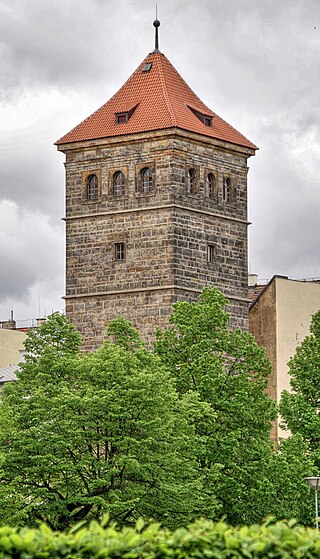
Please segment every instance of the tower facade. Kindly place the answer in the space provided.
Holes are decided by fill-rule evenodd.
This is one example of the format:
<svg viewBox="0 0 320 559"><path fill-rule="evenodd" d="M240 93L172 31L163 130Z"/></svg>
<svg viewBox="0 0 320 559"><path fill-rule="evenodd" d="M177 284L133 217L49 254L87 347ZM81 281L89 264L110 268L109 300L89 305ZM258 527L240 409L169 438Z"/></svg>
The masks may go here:
<svg viewBox="0 0 320 559"><path fill-rule="evenodd" d="M83 336L85 349L95 349L103 340L108 322L119 315L131 320L147 338L152 338L156 327L166 325L174 301L196 299L204 286L215 286L228 296L233 326L248 327L247 274L247 159L255 153L255 146L204 105L184 81L165 56L157 49L146 57L126 83L106 104L57 142L58 149L66 154L66 314Z"/></svg>

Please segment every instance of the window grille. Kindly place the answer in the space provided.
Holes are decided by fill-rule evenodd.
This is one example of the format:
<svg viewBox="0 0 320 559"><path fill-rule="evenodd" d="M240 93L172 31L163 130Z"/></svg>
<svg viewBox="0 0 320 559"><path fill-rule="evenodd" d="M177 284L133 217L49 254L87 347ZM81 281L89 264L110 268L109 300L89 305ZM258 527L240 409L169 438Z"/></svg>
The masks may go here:
<svg viewBox="0 0 320 559"><path fill-rule="evenodd" d="M93 174L87 177L87 199L92 201L93 200L97 200L98 198L98 179L97 175Z"/></svg>
<svg viewBox="0 0 320 559"><path fill-rule="evenodd" d="M123 172L119 171L118 171L114 174L113 181L113 194L116 196L120 196L125 195L125 177Z"/></svg>
<svg viewBox="0 0 320 559"><path fill-rule="evenodd" d="M120 261L126 260L125 259L125 244L123 243L116 243L115 246L115 260Z"/></svg>

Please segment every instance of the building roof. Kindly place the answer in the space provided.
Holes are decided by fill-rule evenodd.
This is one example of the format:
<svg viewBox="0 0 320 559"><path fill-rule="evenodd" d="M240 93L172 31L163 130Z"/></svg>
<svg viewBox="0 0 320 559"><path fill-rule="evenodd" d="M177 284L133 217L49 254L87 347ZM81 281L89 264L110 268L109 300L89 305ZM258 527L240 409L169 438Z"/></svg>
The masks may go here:
<svg viewBox="0 0 320 559"><path fill-rule="evenodd" d="M19 365L8 365L10 366L4 368L0 368L0 385L6 382L9 382L17 380L17 376L16 374L19 369Z"/></svg>
<svg viewBox="0 0 320 559"><path fill-rule="evenodd" d="M250 306L251 306L255 303L262 293L266 288L268 284L263 284L259 285L257 284L253 286L249 286L248 291L248 297Z"/></svg>
<svg viewBox="0 0 320 559"><path fill-rule="evenodd" d="M217 115L206 106L190 88L168 60L165 55L158 51L154 51L147 56L132 75L112 98L104 105L56 142L57 145L75 142L112 137L171 128L178 128L199 134L253 149L257 149L255 145ZM117 114L128 113L128 121L117 125ZM199 119L199 115L212 118L211 126L207 126ZM148 71L146 64L152 64Z"/></svg>

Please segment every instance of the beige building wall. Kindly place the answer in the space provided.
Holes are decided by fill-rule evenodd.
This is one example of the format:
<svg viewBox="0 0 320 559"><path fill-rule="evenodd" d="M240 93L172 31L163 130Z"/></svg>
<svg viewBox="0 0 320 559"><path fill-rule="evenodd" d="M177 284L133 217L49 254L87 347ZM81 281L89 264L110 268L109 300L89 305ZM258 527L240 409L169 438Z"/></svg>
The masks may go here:
<svg viewBox="0 0 320 559"><path fill-rule="evenodd" d="M312 315L320 309L320 283L300 281L281 278L275 278L276 298L277 336L277 401L279 402L283 390L290 390L290 380L288 362L295 352L296 348L309 333L310 324ZM278 436L282 437L287 435L285 431L279 429Z"/></svg>
<svg viewBox="0 0 320 559"><path fill-rule="evenodd" d="M292 280L281 276L275 276L261 292L251 307L249 317L249 330L255 337L258 344L265 347L272 366L272 372L269 378L268 391L269 395L279 402L284 389L290 391L290 380L288 364L289 359L294 355L296 348L309 333L310 324L312 315L320 309L320 283L309 281ZM287 431L281 430L277 421L272 434L274 438L289 436Z"/></svg>
<svg viewBox="0 0 320 559"><path fill-rule="evenodd" d="M9 365L18 364L22 360L21 356L20 351L24 349L23 344L26 338L26 333L15 330L11 330L2 328L4 329L0 329L0 368L8 367Z"/></svg>

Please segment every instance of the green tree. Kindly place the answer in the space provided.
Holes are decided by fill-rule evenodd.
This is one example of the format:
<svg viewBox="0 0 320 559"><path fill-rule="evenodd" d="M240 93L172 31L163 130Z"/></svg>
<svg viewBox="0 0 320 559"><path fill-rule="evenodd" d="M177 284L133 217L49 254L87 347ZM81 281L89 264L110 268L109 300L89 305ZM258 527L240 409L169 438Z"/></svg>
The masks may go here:
<svg viewBox="0 0 320 559"><path fill-rule="evenodd" d="M165 331L158 331L155 348L163 363L171 372L181 396L194 392L209 406L210 412L196 421L198 459L203 472L207 477L207 492L213 494L220 504L219 514L223 514L230 523L245 523L258 521L270 511L264 496L272 491L272 485L267 475L272 451L269 437L272 421L275 417L275 403L266 395L265 391L270 365L263 349L258 346L251 335L238 329L232 331L228 328L229 316L225 309L226 299L218 290L206 288L196 303L179 302L175 304L170 320L172 327ZM211 470L215 471L219 467L219 480L211 480Z"/></svg>
<svg viewBox="0 0 320 559"><path fill-rule="evenodd" d="M288 363L289 368L290 384L293 392L283 391L280 404L280 413L283 420L283 426L291 431L291 433L300 435L308 446L308 450L314 462L317 471L319 472L320 468L320 310L312 316L310 331L310 335L306 337L296 349L295 353Z"/></svg>
<svg viewBox="0 0 320 559"><path fill-rule="evenodd" d="M308 525L312 525L314 519L313 498L310 499L310 491L304 479L307 475L312 475L314 468L312 460L309 455L307 446L300 435L296 435L280 441L277 448L271 454L268 466L269 491L260 497L265 501L264 506L269 515L276 517L278 519L287 519L294 518L302 524Z"/></svg>
<svg viewBox="0 0 320 559"><path fill-rule="evenodd" d="M28 338L26 360L21 366L18 381L5 388L0 409L0 450L1 454L0 475L0 522L5 523L31 523L40 519L57 528L65 528L80 520L97 517L106 512L121 525L135 521L138 517L153 518L173 527L191 521L202 512L201 479L194 456L195 438L193 425L187 417L206 409L193 394L180 399L174 387L174 381L158 357L147 349L132 326L122 320L114 322L109 329L115 343L108 340L95 353L85 354L79 352L79 336L61 315L54 314L37 331L32 331Z"/></svg>
<svg viewBox="0 0 320 559"><path fill-rule="evenodd" d="M300 477L301 495L300 507L305 510L300 521L312 525L314 520L313 505L313 491L304 483L303 478L309 475L319 475L320 467L320 310L311 318L310 333L296 349L295 353L288 363L292 392L283 391L279 408L282 419L282 427L289 430L292 434L287 441L288 444L297 439L301 441L300 446L304 449L305 457L309 462L301 473Z"/></svg>

